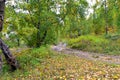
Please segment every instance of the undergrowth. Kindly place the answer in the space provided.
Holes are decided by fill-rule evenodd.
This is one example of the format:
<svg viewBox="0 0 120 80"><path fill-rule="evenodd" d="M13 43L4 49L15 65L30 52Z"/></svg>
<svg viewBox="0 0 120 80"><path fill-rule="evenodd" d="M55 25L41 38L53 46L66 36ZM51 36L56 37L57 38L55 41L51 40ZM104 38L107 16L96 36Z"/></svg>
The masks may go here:
<svg viewBox="0 0 120 80"><path fill-rule="evenodd" d="M5 61L4 62L2 67L2 71L0 73L0 80L22 80L20 79L24 80L24 78L30 76L28 77L32 76L30 74L36 73L35 70L37 66L38 68L41 67L42 63L45 62L45 59L49 59L53 54L53 52L49 50L49 47L43 46L40 47L42 48L38 48L23 50L22 52L14 53L12 54L15 55L20 65L20 69L16 70L15 72L11 72L9 71L10 67L10 65L9 67Z"/></svg>
<svg viewBox="0 0 120 80"><path fill-rule="evenodd" d="M77 38L70 39L68 42L69 46L72 48L81 50L86 51L94 52L99 53L104 53L108 54L119 55L120 53L120 46L119 42L120 44L120 39L116 40L110 40L105 38L101 36L95 36L88 35L84 36L81 36Z"/></svg>

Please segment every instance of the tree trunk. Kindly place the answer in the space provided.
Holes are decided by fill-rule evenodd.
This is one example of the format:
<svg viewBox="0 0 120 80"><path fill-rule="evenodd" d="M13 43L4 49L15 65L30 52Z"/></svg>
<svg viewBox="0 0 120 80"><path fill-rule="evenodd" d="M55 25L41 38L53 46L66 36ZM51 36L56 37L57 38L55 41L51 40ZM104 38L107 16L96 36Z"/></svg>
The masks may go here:
<svg viewBox="0 0 120 80"><path fill-rule="evenodd" d="M4 14L5 1L6 0L0 0L0 31L2 31L3 26Z"/></svg>
<svg viewBox="0 0 120 80"><path fill-rule="evenodd" d="M0 54L0 73L2 69L2 59Z"/></svg>
<svg viewBox="0 0 120 80"><path fill-rule="evenodd" d="M38 26L37 30L38 28L37 37L37 45L35 46L40 47L41 46L47 35L47 30L45 30L45 31L42 38L40 38L40 22L39 21Z"/></svg>
<svg viewBox="0 0 120 80"><path fill-rule="evenodd" d="M37 30L37 42L36 46L39 47L40 47L41 43L40 45L40 20L37 27L38 32Z"/></svg>
<svg viewBox="0 0 120 80"><path fill-rule="evenodd" d="M17 45L19 48L20 44L20 40L21 39L17 38Z"/></svg>
<svg viewBox="0 0 120 80"><path fill-rule="evenodd" d="M108 33L108 25L107 12L107 1L105 0L105 22L106 20L105 30L106 36Z"/></svg>
<svg viewBox="0 0 120 80"><path fill-rule="evenodd" d="M8 64L11 66L11 70L16 70L18 67L18 63L10 52L9 48L8 47L2 40L1 38L0 40L0 47L2 51L3 55L4 53L5 59L6 59ZM0 0L0 31L2 31L4 18L4 12L5 4L5 0ZM1 57L0 59L0 64L1 62ZM1 64L0 68L2 66Z"/></svg>

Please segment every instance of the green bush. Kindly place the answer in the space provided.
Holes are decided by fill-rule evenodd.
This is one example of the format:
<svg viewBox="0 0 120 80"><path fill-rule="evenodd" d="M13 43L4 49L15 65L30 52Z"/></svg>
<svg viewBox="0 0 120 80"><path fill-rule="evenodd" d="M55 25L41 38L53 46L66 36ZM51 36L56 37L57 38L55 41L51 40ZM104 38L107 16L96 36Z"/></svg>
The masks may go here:
<svg viewBox="0 0 120 80"><path fill-rule="evenodd" d="M106 39L103 37L99 36L85 35L86 36L81 36L77 38L71 39L68 41L69 46L72 48L81 50L86 51L95 52L100 53L115 54L120 54L120 46L119 42L120 44L120 39L119 39L115 41L114 41L110 39Z"/></svg>
<svg viewBox="0 0 120 80"><path fill-rule="evenodd" d="M106 39L99 37L87 35L88 36L81 36L77 38L71 39L70 39L68 43L72 48L83 49L84 49L88 46L95 46L103 44L108 44L109 43Z"/></svg>

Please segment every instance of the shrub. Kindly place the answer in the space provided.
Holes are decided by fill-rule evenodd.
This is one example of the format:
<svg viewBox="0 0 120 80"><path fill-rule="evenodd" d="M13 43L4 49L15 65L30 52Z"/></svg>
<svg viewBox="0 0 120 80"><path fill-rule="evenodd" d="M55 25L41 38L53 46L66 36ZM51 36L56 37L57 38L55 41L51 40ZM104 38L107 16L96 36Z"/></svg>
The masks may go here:
<svg viewBox="0 0 120 80"><path fill-rule="evenodd" d="M77 38L71 39L68 41L68 43L70 46L70 47L84 50L85 48L93 46L95 47L99 45L105 45L109 43L110 42L106 40L108 39L106 39L99 37L87 35L88 36L81 36Z"/></svg>
<svg viewBox="0 0 120 80"><path fill-rule="evenodd" d="M119 54L120 54L120 44L117 43L120 43L120 39L114 40L108 39L104 39L106 38L98 36L84 35L86 36L81 36L77 38L71 39L68 41L69 46L72 48L81 50L86 51L94 52L101 53L114 54L114 55Z"/></svg>

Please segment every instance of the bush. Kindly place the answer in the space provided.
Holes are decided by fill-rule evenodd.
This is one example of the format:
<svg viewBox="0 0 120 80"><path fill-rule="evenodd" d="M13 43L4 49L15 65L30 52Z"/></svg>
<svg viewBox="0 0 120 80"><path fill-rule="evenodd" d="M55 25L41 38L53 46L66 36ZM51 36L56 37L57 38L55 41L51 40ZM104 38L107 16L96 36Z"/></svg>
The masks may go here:
<svg viewBox="0 0 120 80"><path fill-rule="evenodd" d="M87 35L85 36L81 36L77 38L71 39L68 41L69 46L72 48L81 50L86 51L95 52L100 53L115 54L120 54L120 46L119 42L120 44L120 39L116 40L106 39L103 37L95 36Z"/></svg>
<svg viewBox="0 0 120 80"><path fill-rule="evenodd" d="M25 67L26 66L33 66L40 65L40 63L42 63L46 58L50 58L53 54L53 52L48 49L50 49L49 46L42 46L39 48L29 49L21 52L19 53L14 54L18 56L17 60L21 63L20 65Z"/></svg>
<svg viewBox="0 0 120 80"><path fill-rule="evenodd" d="M84 49L88 47L86 46L92 46L96 47L98 45L104 44L108 44L109 43L106 39L99 37L87 35L88 36L81 36L77 38L72 39L67 43L71 46L70 47L84 50Z"/></svg>

